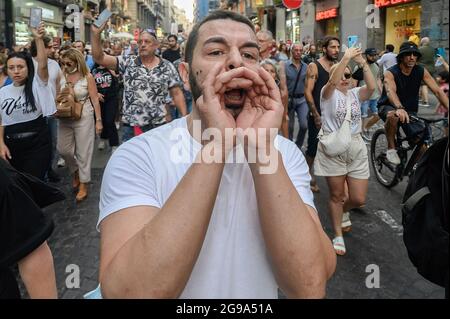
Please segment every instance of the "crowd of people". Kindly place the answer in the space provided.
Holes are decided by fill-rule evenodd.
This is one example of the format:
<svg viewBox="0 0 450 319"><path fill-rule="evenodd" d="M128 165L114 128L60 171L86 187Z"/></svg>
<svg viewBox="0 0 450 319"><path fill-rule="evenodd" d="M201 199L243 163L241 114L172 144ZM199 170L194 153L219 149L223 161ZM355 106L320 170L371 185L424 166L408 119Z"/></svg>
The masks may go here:
<svg viewBox="0 0 450 319"><path fill-rule="evenodd" d="M100 287L88 297L110 297L275 298L279 286L288 297L323 297L326 282L334 272L337 256L347 252L343 234L351 230L350 209L365 206L370 172L366 143L370 138L370 128L382 119L386 124L389 147L386 157L394 164L400 163L394 145L397 126L409 134L409 115L417 113L419 105L429 106L428 89L440 100L439 113L448 114L448 63L440 56L441 70L437 71L428 38L422 39L422 47L410 42L403 43L397 55L389 43L382 53L375 48L348 48L341 57L341 41L332 35L320 40L320 44L276 42L269 30L257 30L246 17L227 11L217 11L195 26L187 40L181 42L177 35L168 35L163 46L153 30L142 30L137 41L112 42L100 39L105 26L92 26L90 44L79 41L58 46L44 31L44 25L32 30L33 38L29 45L7 54L0 52L0 161L3 166L31 176L42 182L59 183L56 166L66 166L71 177L76 201L81 202L88 197L96 135L98 150L114 153L105 170L101 189L99 228L101 234ZM202 162L208 146L217 146L221 140L197 141L193 131L197 120L202 122L201 129L278 129L281 135L265 143L249 137L246 143L259 150L276 150L282 163L273 175L258 174L259 163L244 166ZM313 200L314 193L320 192L315 176L325 176L329 190L328 206L334 233L331 242L322 229ZM183 131L183 147L195 146L188 163L176 164L170 157L175 142L169 137L174 129ZM31 297L56 297L48 246L43 246L48 278L46 294L37 294L27 286ZM79 108L79 118L61 116L60 110L67 105ZM24 255L17 254L0 265L4 270L21 261ZM225 159L238 138L220 148ZM62 198L56 191L41 207ZM337 142L346 131L349 135L348 146ZM38 237L38 248L50 235ZM24 243L17 242L11 251Z"/></svg>

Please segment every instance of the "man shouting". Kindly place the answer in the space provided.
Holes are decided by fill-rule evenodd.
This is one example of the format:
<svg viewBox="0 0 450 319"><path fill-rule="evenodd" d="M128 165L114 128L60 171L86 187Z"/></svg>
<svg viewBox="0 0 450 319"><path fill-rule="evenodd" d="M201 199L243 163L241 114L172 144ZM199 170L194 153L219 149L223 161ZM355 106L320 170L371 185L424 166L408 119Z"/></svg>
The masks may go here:
<svg viewBox="0 0 450 319"><path fill-rule="evenodd" d="M313 201L307 164L295 143L270 132L280 127L284 110L275 80L259 64L259 48L253 25L246 17L229 11L216 11L194 27L186 44L186 62L179 66L184 83L189 83L195 101L193 112L187 116L148 132L121 146L114 154L105 171L101 192L99 227L101 234L100 286L94 296L109 298L278 298L277 287L289 298L321 298L325 296L326 282L334 272L336 259L331 242L322 229ZM260 156L250 158L251 152L270 154L270 160L278 164L271 174L262 173L262 168L272 163L263 162ZM244 163L233 157L237 148L243 149Z"/></svg>

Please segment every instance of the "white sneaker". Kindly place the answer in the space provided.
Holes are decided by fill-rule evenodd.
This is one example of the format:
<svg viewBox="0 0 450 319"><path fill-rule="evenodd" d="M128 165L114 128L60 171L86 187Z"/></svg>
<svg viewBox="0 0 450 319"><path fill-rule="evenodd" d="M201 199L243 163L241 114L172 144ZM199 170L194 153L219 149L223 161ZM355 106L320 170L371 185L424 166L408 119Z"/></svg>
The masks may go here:
<svg viewBox="0 0 450 319"><path fill-rule="evenodd" d="M388 161L393 164L398 165L402 162L401 161L398 155L396 150L394 149L389 149L388 151L387 149L386 156Z"/></svg>
<svg viewBox="0 0 450 319"><path fill-rule="evenodd" d="M65 165L65 161L64 159L60 157L58 161L57 162L57 166L60 167L64 167Z"/></svg>
<svg viewBox="0 0 450 319"><path fill-rule="evenodd" d="M111 154L113 154L118 148L118 146L112 146L111 149Z"/></svg>
<svg viewBox="0 0 450 319"><path fill-rule="evenodd" d="M98 144L98 150L104 150L106 145L105 141L102 139L101 139Z"/></svg>

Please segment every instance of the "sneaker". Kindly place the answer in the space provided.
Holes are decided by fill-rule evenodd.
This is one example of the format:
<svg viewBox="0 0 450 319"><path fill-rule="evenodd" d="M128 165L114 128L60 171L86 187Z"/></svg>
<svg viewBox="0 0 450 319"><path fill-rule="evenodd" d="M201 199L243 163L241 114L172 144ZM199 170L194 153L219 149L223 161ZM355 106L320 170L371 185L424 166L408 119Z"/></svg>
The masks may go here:
<svg viewBox="0 0 450 319"><path fill-rule="evenodd" d="M402 162L401 161L398 155L396 150L394 149L389 149L388 151L387 149L386 156L388 161L393 164L398 165Z"/></svg>
<svg viewBox="0 0 450 319"><path fill-rule="evenodd" d="M349 232L351 230L351 226L352 224L350 220L350 213L348 212L344 212L343 215L342 219L341 226L343 232Z"/></svg>
<svg viewBox="0 0 450 319"><path fill-rule="evenodd" d="M64 167L65 165L65 160L63 158L59 158L58 163L57 161L57 166L60 167Z"/></svg>
<svg viewBox="0 0 450 319"><path fill-rule="evenodd" d="M102 139L101 139L98 144L98 150L104 150L106 146L106 144L104 140Z"/></svg>
<svg viewBox="0 0 450 319"><path fill-rule="evenodd" d="M113 154L118 148L118 146L112 146L111 149L111 154Z"/></svg>

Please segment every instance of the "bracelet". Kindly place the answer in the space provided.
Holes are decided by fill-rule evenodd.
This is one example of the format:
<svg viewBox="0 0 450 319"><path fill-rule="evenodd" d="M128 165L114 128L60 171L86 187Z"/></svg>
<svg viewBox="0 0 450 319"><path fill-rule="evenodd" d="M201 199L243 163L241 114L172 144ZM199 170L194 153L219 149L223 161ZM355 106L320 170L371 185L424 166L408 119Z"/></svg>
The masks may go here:
<svg viewBox="0 0 450 319"><path fill-rule="evenodd" d="M101 118L97 118L96 121L98 122L102 122Z"/></svg>

